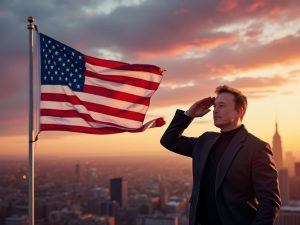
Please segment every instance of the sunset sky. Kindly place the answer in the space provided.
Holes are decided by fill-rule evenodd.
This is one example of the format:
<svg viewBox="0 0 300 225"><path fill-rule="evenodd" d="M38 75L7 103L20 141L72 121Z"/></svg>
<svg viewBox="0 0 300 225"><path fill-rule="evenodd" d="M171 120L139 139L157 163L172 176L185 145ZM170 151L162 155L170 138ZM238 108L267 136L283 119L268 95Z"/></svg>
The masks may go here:
<svg viewBox="0 0 300 225"><path fill-rule="evenodd" d="M168 157L170 154L160 146L159 140L177 108L185 110L195 101L208 96L214 96L214 90L218 85L225 84L241 89L248 97L249 105L243 122L248 130L260 138L272 144L276 118L283 145L284 153L291 150L300 161L300 0L275 1L271 0L159 0L73 0L60 1L56 0L41 1L37 0L1 0L0 5L1 32L0 53L1 76L0 89L1 122L0 129L0 155L26 155L28 150L28 42L27 17L34 15L39 31L74 48L87 55L132 63L140 63L156 65L167 70L159 88L153 96L146 121L161 116L165 118L167 125L160 128L150 129L142 133L128 133L109 135L95 135L66 132L42 132L37 143L36 155L60 155L64 156L85 155L101 156L116 155L129 155L142 156L154 154ZM185 135L198 136L205 131L219 131L213 125L212 112L204 117L196 119L186 131Z"/></svg>

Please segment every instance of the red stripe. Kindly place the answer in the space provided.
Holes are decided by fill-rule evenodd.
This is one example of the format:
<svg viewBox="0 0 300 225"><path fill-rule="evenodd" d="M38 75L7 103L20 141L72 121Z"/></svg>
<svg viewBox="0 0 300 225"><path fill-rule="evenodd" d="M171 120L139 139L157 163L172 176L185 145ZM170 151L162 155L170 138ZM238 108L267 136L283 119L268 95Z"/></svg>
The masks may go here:
<svg viewBox="0 0 300 225"><path fill-rule="evenodd" d="M107 122L96 120L94 119L88 114L79 113L78 111L74 110L66 110L48 109L41 109L40 111L40 115L43 116L47 116L71 118L81 118L86 121L89 122L93 122L100 123L104 125L115 127L118 127L124 129L128 129L128 127L125 127L118 124Z"/></svg>
<svg viewBox="0 0 300 225"><path fill-rule="evenodd" d="M113 90L101 87L98 87L89 85L85 85L84 88L83 92L93 94L102 96L119 100L130 102L136 104L140 104L144 105L149 106L150 100L150 98L148 97L143 97L136 95L118 91Z"/></svg>
<svg viewBox="0 0 300 225"><path fill-rule="evenodd" d="M124 130L116 128L109 127L101 128L95 129L97 128L93 128L78 126L73 126L57 124L41 124L40 126L40 130L43 131L47 130L60 131L66 131L77 132L93 134L111 134L125 132L128 130Z"/></svg>
<svg viewBox="0 0 300 225"><path fill-rule="evenodd" d="M67 131L75 132L79 132L93 134L111 134L125 132L140 132L144 130L146 128L143 126L137 129L131 130L125 130L117 128L112 127L98 128L92 128L79 126L75 126L55 124L42 124L40 125L40 129L41 131L48 130ZM154 124L148 128L159 127L165 124L164 120L161 118L157 118L159 119L156 119Z"/></svg>
<svg viewBox="0 0 300 225"><path fill-rule="evenodd" d="M155 121L152 125L147 128L146 127L147 122L146 124L145 124L141 127L137 129L130 131L131 132L140 132L144 131L144 130L149 128L160 127L164 125L165 123L164 119L161 117L156 119L155 120Z"/></svg>
<svg viewBox="0 0 300 225"><path fill-rule="evenodd" d="M86 76L103 80L108 81L114 82L122 84L127 84L133 86L139 87L150 90L157 90L159 86L159 83L154 82L145 80L138 78L124 76L118 75L104 75L95 73L91 71L86 70L85 72L85 76Z"/></svg>
<svg viewBox="0 0 300 225"><path fill-rule="evenodd" d="M142 113L125 110L112 107L94 103L83 101L82 101L76 96L71 96L62 94L46 93L41 93L41 101L47 101L64 102L68 102L74 105L82 105L89 111L97 112L117 117L122 118L143 122L144 118L145 118L145 114ZM93 120L89 120L87 121L94 122L99 122L91 118ZM68 110L63 110L67 113ZM79 111L77 116L80 114ZM65 116L68 117L73 117L71 116ZM87 114L83 114L81 115L85 115Z"/></svg>
<svg viewBox="0 0 300 225"><path fill-rule="evenodd" d="M85 61L90 64L98 66L105 67L118 70L140 71L141 71L153 73L160 75L162 75L163 71L162 69L158 67L153 65L139 64L130 64L122 62L109 60L100 59L89 56L85 56Z"/></svg>

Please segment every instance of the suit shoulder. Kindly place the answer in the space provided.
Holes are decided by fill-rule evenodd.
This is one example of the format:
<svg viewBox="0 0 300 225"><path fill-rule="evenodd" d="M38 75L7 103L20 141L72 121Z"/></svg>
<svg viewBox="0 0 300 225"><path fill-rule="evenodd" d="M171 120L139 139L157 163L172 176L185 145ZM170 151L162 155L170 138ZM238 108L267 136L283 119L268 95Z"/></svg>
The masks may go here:
<svg viewBox="0 0 300 225"><path fill-rule="evenodd" d="M248 133L248 137L247 138L248 142L252 144L257 149L261 149L267 151L267 152L272 154L271 146L268 143L254 135L250 133Z"/></svg>
<svg viewBox="0 0 300 225"><path fill-rule="evenodd" d="M199 138L204 137L214 137L219 135L221 133L216 132L208 131L206 132L205 132L199 136Z"/></svg>

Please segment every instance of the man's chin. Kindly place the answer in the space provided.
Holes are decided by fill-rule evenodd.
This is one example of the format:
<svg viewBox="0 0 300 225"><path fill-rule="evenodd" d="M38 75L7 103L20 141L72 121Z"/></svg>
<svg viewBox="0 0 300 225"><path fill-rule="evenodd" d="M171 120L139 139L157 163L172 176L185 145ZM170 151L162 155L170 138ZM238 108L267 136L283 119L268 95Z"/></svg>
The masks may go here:
<svg viewBox="0 0 300 225"><path fill-rule="evenodd" d="M215 122L214 121L214 126L220 128L221 128L221 124L219 124Z"/></svg>

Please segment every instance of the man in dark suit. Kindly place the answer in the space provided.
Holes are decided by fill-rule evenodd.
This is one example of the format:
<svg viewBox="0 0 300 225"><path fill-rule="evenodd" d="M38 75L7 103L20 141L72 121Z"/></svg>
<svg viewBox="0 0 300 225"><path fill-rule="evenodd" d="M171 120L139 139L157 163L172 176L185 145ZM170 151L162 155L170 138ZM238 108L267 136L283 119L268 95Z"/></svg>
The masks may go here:
<svg viewBox="0 0 300 225"><path fill-rule="evenodd" d="M224 85L216 89L217 97L208 97L196 102L186 111L177 110L176 114L161 139L161 144L168 149L179 154L192 157L193 173L193 188L190 203L190 225L194 225L198 224L205 225L272 225L279 211L281 203L278 185L278 175L272 157L272 152L269 145L248 132L242 123L243 117L247 108L247 98L238 90ZM196 138L183 136L182 133L189 125L195 117L201 117L208 113L212 105L214 108L213 113L214 125L221 129L220 133L214 132L207 132Z"/></svg>

